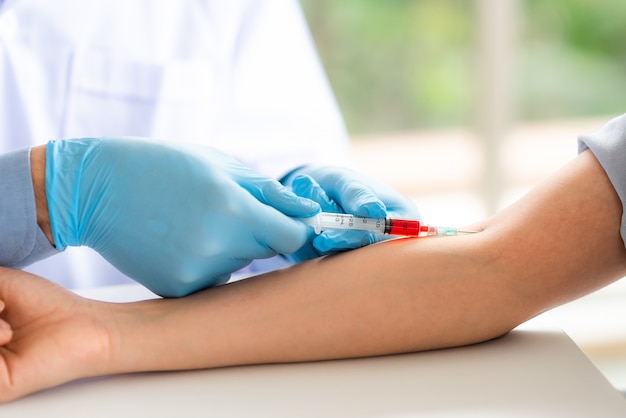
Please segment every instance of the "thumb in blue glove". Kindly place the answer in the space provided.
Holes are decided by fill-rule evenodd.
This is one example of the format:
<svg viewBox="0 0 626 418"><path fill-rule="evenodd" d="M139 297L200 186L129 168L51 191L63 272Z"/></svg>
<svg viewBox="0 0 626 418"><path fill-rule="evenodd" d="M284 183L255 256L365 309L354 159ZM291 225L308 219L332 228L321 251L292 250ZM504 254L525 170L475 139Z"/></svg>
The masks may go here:
<svg viewBox="0 0 626 418"><path fill-rule="evenodd" d="M273 179L263 176L217 150L207 147L166 143L135 138L113 138L103 139L86 138L77 140L50 141L47 146L46 184L50 218L55 246L59 249L82 245L93 248L119 270L161 296L182 296L206 287L225 283L233 272L247 265L254 259L270 257L278 253L291 253L302 247L310 233L307 227L290 218L311 216L319 211L319 204L295 195Z"/></svg>

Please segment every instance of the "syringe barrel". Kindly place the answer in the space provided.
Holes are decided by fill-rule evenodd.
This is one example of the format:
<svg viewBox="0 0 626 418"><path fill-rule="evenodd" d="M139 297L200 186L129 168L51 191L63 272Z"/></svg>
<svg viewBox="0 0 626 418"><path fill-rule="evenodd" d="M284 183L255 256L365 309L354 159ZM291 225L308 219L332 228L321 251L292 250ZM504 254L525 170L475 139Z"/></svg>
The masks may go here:
<svg viewBox="0 0 626 418"><path fill-rule="evenodd" d="M385 218L378 218L358 217L350 214L330 213L323 212L318 214L320 226L322 230L329 229L337 229L354 230L369 231L379 233L385 233Z"/></svg>

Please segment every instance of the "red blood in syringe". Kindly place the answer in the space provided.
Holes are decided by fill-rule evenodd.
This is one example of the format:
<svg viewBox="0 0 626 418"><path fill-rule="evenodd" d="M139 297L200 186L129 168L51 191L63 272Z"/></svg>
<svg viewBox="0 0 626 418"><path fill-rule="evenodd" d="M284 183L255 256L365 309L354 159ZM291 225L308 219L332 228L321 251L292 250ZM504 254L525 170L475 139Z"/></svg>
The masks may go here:
<svg viewBox="0 0 626 418"><path fill-rule="evenodd" d="M415 220L391 219L386 219L386 224L385 233L388 234L393 235L416 236L420 236L420 231L427 232L428 230L428 226L420 227L420 222Z"/></svg>

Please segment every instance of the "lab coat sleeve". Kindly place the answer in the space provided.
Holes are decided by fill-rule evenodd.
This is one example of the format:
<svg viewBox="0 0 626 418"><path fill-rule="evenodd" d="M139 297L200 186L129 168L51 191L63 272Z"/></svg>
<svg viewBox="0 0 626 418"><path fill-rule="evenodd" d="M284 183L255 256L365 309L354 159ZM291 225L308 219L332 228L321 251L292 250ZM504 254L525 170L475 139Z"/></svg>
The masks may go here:
<svg viewBox="0 0 626 418"><path fill-rule="evenodd" d="M626 209L626 114L611 120L598 130L593 133L579 136L578 143L580 153L589 148L599 161L614 187L622 203L622 207ZM623 208L621 229L620 230L622 238L626 246L626 212Z"/></svg>
<svg viewBox="0 0 626 418"><path fill-rule="evenodd" d="M58 252L49 242L37 224L34 196L30 168L30 149L26 148L0 156L0 265L15 268L21 268Z"/></svg>

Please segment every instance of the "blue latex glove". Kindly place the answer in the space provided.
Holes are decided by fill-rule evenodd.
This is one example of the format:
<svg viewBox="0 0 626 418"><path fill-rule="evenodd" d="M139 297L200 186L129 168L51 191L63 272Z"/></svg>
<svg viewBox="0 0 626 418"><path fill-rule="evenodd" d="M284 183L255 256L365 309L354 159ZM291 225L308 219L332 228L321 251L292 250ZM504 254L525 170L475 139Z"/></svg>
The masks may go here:
<svg viewBox="0 0 626 418"><path fill-rule="evenodd" d="M384 184L354 170L342 167L329 167L309 168L305 167L292 174L289 182L294 192L298 195L315 201L319 203L323 211L330 212L349 213L359 216L379 218L393 217L422 220L418 209L414 203L399 193ZM314 237L296 253L286 257L291 260L298 262L324 255L357 248L391 238L390 236L361 231L328 230Z"/></svg>
<svg viewBox="0 0 626 418"><path fill-rule="evenodd" d="M207 147L166 143L136 138L114 138L100 139L86 139L52 141L47 144L46 185L49 210L55 247L62 250L67 246L87 246L93 248L118 269L161 296L182 296L206 287L225 283L233 272L247 265L254 259L270 257L278 253L291 253L303 247L310 233L309 228L291 217L310 216L320 211L317 203L297 196L275 180L261 175L217 150Z"/></svg>

